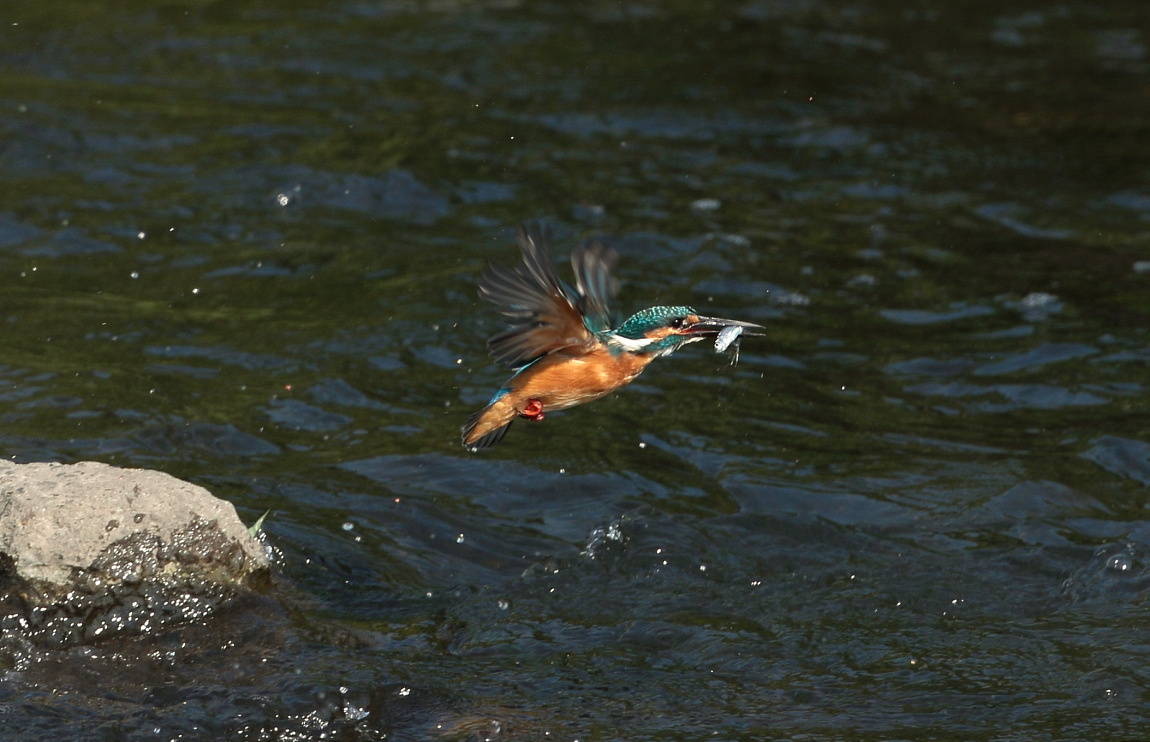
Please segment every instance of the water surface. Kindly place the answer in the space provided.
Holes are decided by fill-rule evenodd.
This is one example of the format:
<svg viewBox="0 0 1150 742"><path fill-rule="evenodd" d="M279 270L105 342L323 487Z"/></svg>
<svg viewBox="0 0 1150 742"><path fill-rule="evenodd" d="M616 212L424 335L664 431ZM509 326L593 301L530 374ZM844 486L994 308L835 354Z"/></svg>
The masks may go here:
<svg viewBox="0 0 1150 742"><path fill-rule="evenodd" d="M278 591L199 626L49 654L6 639L0 700L11 734L69 739L1139 739L1150 729L1145 612L1148 585L1150 233L1149 62L1142 5L831 2L488 3L327 1L96 5L50 0L6 8L0 22L0 267L5 354L0 365L0 444L14 461L95 461L160 469L210 487L252 521L270 507L266 532L285 557ZM620 251L621 312L669 302L767 325L767 337L745 339L737 367L700 344L658 362L621 394L514 429L496 450L471 456L458 445L459 426L505 378L483 350L500 318L474 294L484 264L514 261L513 226L533 217L553 225L560 249L598 235Z"/></svg>

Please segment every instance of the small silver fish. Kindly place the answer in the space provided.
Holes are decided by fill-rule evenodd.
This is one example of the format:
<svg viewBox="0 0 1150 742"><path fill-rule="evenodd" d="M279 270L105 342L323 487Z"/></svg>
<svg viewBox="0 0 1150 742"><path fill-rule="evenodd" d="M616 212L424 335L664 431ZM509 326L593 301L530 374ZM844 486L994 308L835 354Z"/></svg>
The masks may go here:
<svg viewBox="0 0 1150 742"><path fill-rule="evenodd" d="M715 353L722 353L733 347L733 352L731 365L737 364L739 353L739 340L744 330L743 326L732 325L723 328L716 337L715 344Z"/></svg>
<svg viewBox="0 0 1150 742"><path fill-rule="evenodd" d="M727 350L729 346L737 340L744 330L743 326L731 325L723 328L716 337L715 344L715 349L716 353L721 353Z"/></svg>

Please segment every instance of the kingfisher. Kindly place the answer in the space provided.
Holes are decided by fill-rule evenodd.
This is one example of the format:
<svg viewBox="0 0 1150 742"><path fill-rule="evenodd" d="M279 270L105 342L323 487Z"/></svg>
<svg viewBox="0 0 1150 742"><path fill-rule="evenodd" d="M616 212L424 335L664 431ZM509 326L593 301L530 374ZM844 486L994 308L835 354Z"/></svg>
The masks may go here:
<svg viewBox="0 0 1150 742"><path fill-rule="evenodd" d="M575 248L570 258L575 277L574 287L560 280L551 261L551 231L536 222L520 226L515 236L523 262L513 269L491 264L479 280L479 297L498 305L510 320L510 327L487 340L488 351L495 361L515 372L493 396L487 406L472 415L462 429L462 444L472 451L498 444L516 418L540 422L549 411L561 410L596 400L632 382L657 357L669 355L685 344L705 339L716 339L716 351L725 350L741 334L753 335L763 326L747 322L703 316L688 306L656 306L644 309L614 327L609 303L618 288L612 273L618 259L617 253L596 240Z"/></svg>

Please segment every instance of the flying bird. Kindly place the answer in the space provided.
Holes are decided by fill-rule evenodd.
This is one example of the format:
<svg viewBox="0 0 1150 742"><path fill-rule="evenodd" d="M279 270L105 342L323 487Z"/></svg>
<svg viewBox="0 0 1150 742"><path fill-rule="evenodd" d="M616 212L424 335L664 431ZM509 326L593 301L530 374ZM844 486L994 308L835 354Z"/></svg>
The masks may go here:
<svg viewBox="0 0 1150 742"><path fill-rule="evenodd" d="M523 262L513 269L491 264L479 280L479 296L501 307L512 326L488 340L488 351L495 361L515 371L484 408L472 415L462 429L462 444L472 451L499 443L516 417L541 422L547 412L565 409L601 398L633 381L656 358L671 354L683 345L705 339L716 340L716 351L721 352L743 335L759 335L748 330L764 328L754 323L703 316L688 306L654 306L638 312L613 328L609 306L618 286L612 275L618 257L615 251L595 241L577 247L570 256L575 278L574 287L559 280L551 260L550 231L535 222L518 228L516 238Z"/></svg>

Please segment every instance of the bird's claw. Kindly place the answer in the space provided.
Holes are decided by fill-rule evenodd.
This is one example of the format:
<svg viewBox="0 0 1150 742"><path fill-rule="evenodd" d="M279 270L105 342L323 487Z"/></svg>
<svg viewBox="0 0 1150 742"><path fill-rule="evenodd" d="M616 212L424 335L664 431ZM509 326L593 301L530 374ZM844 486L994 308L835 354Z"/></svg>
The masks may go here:
<svg viewBox="0 0 1150 742"><path fill-rule="evenodd" d="M519 413L520 416L530 421L539 421L543 420L545 416L542 403L537 399L529 399L524 407Z"/></svg>

